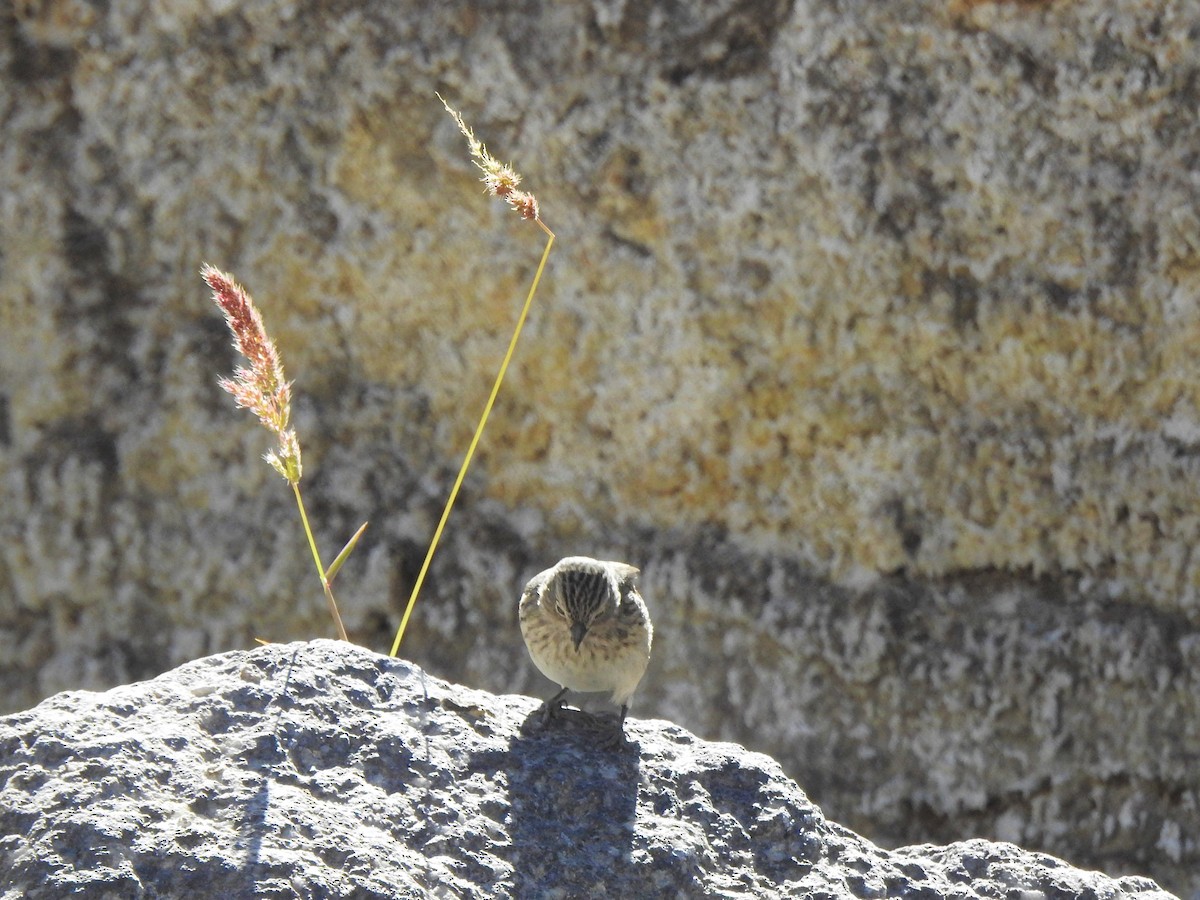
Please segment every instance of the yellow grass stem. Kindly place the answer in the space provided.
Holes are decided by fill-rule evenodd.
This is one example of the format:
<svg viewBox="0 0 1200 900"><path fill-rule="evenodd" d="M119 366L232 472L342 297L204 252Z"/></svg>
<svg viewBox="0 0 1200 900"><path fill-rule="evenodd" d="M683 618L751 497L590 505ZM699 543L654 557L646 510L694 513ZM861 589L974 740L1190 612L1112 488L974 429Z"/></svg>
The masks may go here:
<svg viewBox="0 0 1200 900"><path fill-rule="evenodd" d="M441 516L409 599L389 655L394 658L397 654L413 609L439 541L501 386L504 377L511 360L552 246L555 236L538 218L537 223L548 236L547 242L511 339L486 403Z"/></svg>
<svg viewBox="0 0 1200 900"><path fill-rule="evenodd" d="M322 584L329 608L341 640L348 641L348 636L343 623L319 554L302 499L298 483L294 481L291 483L297 502L304 529Z"/></svg>

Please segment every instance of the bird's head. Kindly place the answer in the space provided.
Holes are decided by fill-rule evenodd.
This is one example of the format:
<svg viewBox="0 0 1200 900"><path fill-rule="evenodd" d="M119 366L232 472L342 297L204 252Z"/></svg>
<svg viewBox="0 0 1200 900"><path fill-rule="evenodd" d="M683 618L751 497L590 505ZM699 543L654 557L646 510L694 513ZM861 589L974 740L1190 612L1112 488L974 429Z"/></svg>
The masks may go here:
<svg viewBox="0 0 1200 900"><path fill-rule="evenodd" d="M604 562L587 557L567 557L556 565L548 586L554 610L567 622L575 648L577 652L589 630L598 623L616 615L621 601L623 583L630 582L638 570L623 563Z"/></svg>

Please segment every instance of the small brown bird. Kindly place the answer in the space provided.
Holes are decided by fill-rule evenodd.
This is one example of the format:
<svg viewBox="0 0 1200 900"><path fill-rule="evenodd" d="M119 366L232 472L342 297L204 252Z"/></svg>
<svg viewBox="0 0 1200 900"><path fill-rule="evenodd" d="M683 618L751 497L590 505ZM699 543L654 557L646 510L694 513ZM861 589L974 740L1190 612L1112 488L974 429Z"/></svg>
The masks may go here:
<svg viewBox="0 0 1200 900"><path fill-rule="evenodd" d="M612 691L612 701L621 707L614 740L623 740L623 725L630 699L645 671L649 660L653 630L647 609L636 587L637 568L626 564L579 556L567 557L528 581L519 604L520 627L529 653L538 670L563 688L547 702L543 723L559 712L567 691L587 692Z"/></svg>

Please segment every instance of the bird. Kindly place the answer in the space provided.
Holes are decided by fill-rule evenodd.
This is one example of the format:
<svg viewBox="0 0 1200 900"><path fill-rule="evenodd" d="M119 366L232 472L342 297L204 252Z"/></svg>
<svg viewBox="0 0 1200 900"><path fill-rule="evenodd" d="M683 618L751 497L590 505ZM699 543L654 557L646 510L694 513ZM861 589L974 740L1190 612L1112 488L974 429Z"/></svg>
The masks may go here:
<svg viewBox="0 0 1200 900"><path fill-rule="evenodd" d="M631 697L645 673L650 656L653 629L648 610L635 584L639 569L623 562L603 561L584 556L570 556L536 575L525 586L519 605L519 618L523 638L533 663L548 678L561 686L561 690L546 702L542 718L543 727L560 711L567 691L588 692L611 691L612 702L621 708L611 740L614 744L624 741L624 724Z"/></svg>

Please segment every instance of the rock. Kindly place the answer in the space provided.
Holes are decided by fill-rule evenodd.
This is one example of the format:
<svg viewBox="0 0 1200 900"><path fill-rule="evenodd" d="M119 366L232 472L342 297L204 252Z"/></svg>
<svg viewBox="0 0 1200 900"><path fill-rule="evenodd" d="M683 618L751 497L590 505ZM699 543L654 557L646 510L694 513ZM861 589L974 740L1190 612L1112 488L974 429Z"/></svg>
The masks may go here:
<svg viewBox="0 0 1200 900"><path fill-rule="evenodd" d="M520 346L415 614L406 651L437 674L500 693L534 689L512 612L522 583L561 556L580 553L639 564L661 637L637 710L772 754L833 817L884 843L945 842L962 833L1004 838L1114 872L1146 872L1179 893L1200 893L1200 553L1200 193L1196 184L1199 4L1118 0L1052 2L752 0L404 5L352 0L205 0L138 4L40 0L0 17L0 597L0 703L14 711L62 689L112 687L260 637L283 641L331 633L289 492L259 459L269 440L214 384L235 362L197 273L205 259L233 271L257 297L295 385L309 508L327 557L366 519L373 523L337 585L354 640L387 649L542 248L540 235L482 196L461 137L433 94L440 90L500 157L515 160L559 237Z"/></svg>
<svg viewBox="0 0 1200 900"><path fill-rule="evenodd" d="M49 897L398 897L908 897L1170 898L1148 878L1114 879L1006 844L978 841L886 851L827 819L773 760L730 743L709 743L663 720L630 720L625 749L598 751L584 721L537 729L539 702L523 696L499 696L437 680L415 666L344 643L317 641L226 653L192 662L152 680L99 693L67 692L0 721L0 886L4 899Z"/></svg>

